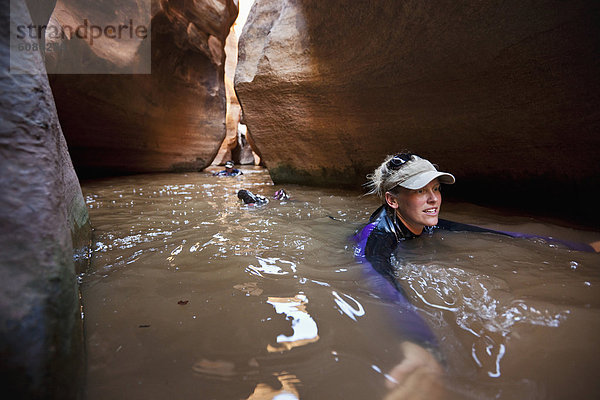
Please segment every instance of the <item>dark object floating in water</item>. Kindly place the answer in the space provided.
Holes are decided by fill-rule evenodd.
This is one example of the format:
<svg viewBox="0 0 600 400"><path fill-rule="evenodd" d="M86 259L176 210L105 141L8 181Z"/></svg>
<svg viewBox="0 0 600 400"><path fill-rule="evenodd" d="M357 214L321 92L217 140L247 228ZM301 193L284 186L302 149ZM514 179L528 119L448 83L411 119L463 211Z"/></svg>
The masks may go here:
<svg viewBox="0 0 600 400"><path fill-rule="evenodd" d="M256 195L249 191L244 189L238 191L237 196L240 199L246 204L255 204L259 205L268 203L268 199L261 195Z"/></svg>

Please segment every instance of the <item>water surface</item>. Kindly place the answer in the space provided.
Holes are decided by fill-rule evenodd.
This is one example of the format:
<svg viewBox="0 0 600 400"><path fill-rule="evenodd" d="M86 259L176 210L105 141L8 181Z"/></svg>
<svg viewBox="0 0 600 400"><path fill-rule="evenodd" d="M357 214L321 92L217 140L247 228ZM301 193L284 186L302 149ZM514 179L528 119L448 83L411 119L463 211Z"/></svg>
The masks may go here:
<svg viewBox="0 0 600 400"><path fill-rule="evenodd" d="M386 372L403 358L398 348L402 338L386 320L396 310L362 282L362 265L355 262L349 238L378 205L377 200L354 192L289 185L285 187L293 198L283 202L272 199L265 207L243 206L235 194L242 188L270 197L280 186L273 186L265 169L249 167L241 177L214 177L208 172L133 176L86 182L82 186L95 232L91 270L81 278L88 351L87 399L375 399L385 397ZM405 243L398 254L399 280L439 340L446 376L447 399L550 399L599 397L600 385L596 378L600 360L600 273L599 255L573 251L543 240L516 239L487 234L445 232ZM600 240L600 234L558 223L519 217L469 204L443 204L442 217L499 229L543 234L569 240Z"/></svg>

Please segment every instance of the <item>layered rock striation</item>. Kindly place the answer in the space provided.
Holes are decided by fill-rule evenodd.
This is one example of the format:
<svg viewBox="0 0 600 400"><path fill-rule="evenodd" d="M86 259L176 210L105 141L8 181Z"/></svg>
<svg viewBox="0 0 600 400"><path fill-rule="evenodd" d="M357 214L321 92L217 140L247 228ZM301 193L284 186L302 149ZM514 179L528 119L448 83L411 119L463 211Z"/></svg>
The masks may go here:
<svg viewBox="0 0 600 400"><path fill-rule="evenodd" d="M475 202L483 198L530 207L522 199L543 189L546 196L533 207L543 207L551 202L570 213L591 191L598 195L600 179L599 126L600 86L599 63L600 12L597 4L586 1L565 2L557 1L450 1L434 2L381 0L373 1L257 0L241 36L235 86L247 125L275 182L358 186L386 154L406 149L422 154L458 176L455 193L476 194Z"/></svg>
<svg viewBox="0 0 600 400"><path fill-rule="evenodd" d="M98 39L93 43L73 37L59 39L51 48L54 52L45 56L53 74L50 79L61 123L75 167L80 177L147 172L199 170L210 164L226 134L226 103L223 79L225 57L224 43L237 14L237 1L230 0L182 2L165 0L153 1L150 8L150 0L105 1L100 4L92 0L59 0L52 16L52 23L62 28L75 25L86 19L92 24L102 27L116 26L122 21L133 21L136 27L148 27L149 36L142 41ZM87 59L97 69L74 74L69 68L74 54ZM145 61L151 63L151 75L145 68Z"/></svg>

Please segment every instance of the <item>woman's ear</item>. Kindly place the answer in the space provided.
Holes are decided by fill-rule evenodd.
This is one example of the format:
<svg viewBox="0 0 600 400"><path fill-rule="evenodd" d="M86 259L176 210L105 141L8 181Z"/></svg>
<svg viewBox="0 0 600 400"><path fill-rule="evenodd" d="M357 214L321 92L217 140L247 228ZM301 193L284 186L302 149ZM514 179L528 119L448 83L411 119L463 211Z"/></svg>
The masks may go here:
<svg viewBox="0 0 600 400"><path fill-rule="evenodd" d="M389 192L386 192L385 194L385 198L386 202L391 208L396 209L399 207L399 204L397 200L396 196Z"/></svg>

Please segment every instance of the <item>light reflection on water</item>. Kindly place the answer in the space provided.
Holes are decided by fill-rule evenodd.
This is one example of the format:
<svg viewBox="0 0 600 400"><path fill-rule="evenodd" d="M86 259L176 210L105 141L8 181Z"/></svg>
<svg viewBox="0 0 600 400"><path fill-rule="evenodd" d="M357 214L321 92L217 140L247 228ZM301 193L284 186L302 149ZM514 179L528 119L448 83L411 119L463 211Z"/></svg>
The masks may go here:
<svg viewBox="0 0 600 400"><path fill-rule="evenodd" d="M295 347L303 346L315 342L319 340L317 324L309 314L306 309L306 305L308 301L307 297L302 294L298 294L292 298L268 297L267 303L271 304L275 309L276 313L285 315L287 319L291 321L291 327L293 331L291 337L284 334L278 335L276 339L278 344L277 346L270 345L266 348L270 352L275 352L289 350Z"/></svg>
<svg viewBox="0 0 600 400"><path fill-rule="evenodd" d="M386 315L395 310L361 283L361 265L355 263L348 238L377 206L377 201L344 191L285 186L293 198L282 202L273 199L264 207L241 205L235 193L242 187L270 198L276 189L263 169L247 168L243 176L231 178L199 173L125 177L84 183L83 189L95 231L93 266L82 282L88 351L88 399L162 398L227 399L315 398L374 399L385 396L385 373L399 361L399 334L386 325ZM600 353L596 337L600 329L600 282L598 255L574 252L537 240L520 240L481 234L446 233L406 243L398 257L398 278L439 339L448 377L449 398L532 398L595 397L600 391L595 375ZM597 234L501 215L468 205L444 205L443 217L513 231L530 231L575 240L597 240Z"/></svg>

